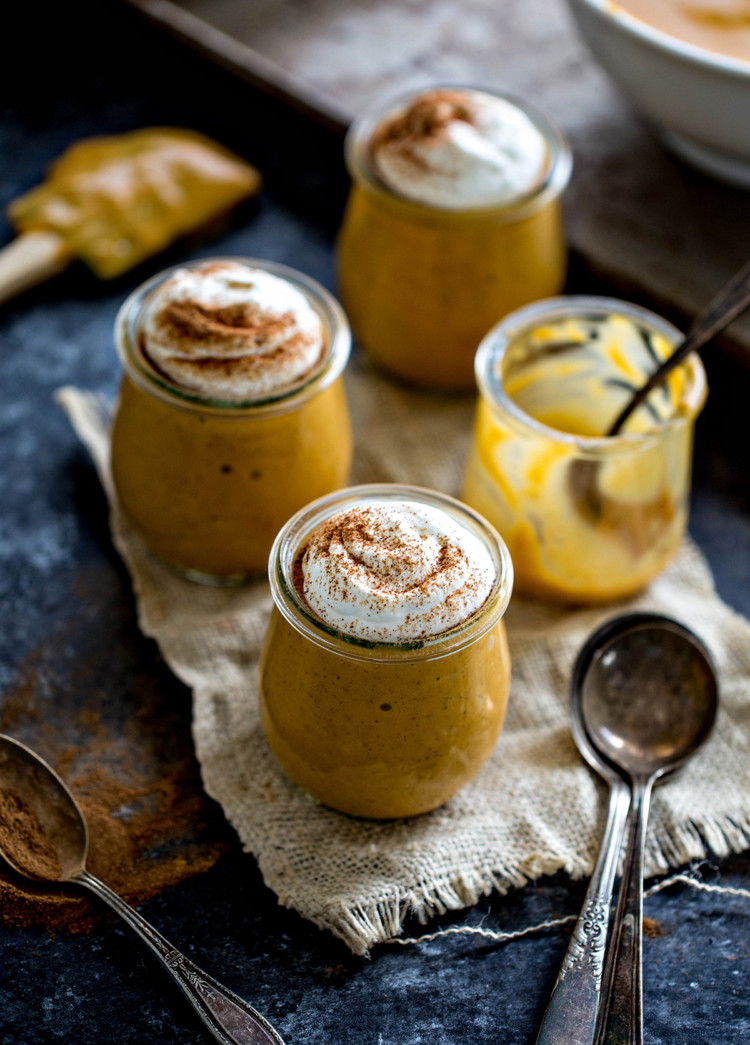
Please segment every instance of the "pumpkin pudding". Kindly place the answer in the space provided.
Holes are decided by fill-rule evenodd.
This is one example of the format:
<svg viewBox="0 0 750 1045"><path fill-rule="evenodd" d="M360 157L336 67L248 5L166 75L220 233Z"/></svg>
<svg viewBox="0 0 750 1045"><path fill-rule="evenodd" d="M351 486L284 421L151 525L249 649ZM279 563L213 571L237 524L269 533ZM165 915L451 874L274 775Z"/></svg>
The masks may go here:
<svg viewBox="0 0 750 1045"><path fill-rule="evenodd" d="M416 815L441 805L476 774L493 749L505 715L510 665L503 619L512 588L512 567L505 546L485 521L452 499L412 487L383 485L352 488L313 504L291 520L277 538L271 558L270 576L275 605L261 660L260 710L268 742L288 775L317 800L345 813L378 819Z"/></svg>
<svg viewBox="0 0 750 1045"><path fill-rule="evenodd" d="M745 62L750 62L750 3L746 0L617 0L617 6L646 23L678 39L698 47Z"/></svg>
<svg viewBox="0 0 750 1045"><path fill-rule="evenodd" d="M219 259L168 270L144 285L125 302L117 321L116 340L125 372L113 429L112 468L120 502L131 523L155 553L194 579L231 583L265 572L272 541L283 522L310 499L339 488L347 479L351 455L349 423L341 376L351 346L347 322L335 300L317 283L284 266L248 259Z"/></svg>
<svg viewBox="0 0 750 1045"><path fill-rule="evenodd" d="M392 373L413 383L440 388L473 388L473 357L479 340L498 318L521 305L559 290L564 280L566 258L559 198L569 178L571 162L567 143L549 118L521 102L499 94L465 88L437 88L404 97L366 113L352 125L345 150L353 184L340 236L338 256L340 294L358 339L373 359Z"/></svg>
<svg viewBox="0 0 750 1045"><path fill-rule="evenodd" d="M604 435L636 387L640 387L681 338L678 330L645 309L610 299L581 297L540 302L507 318L485 337L476 358L480 397L463 490L464 499L493 522L509 545L519 589L531 595L573 602L598 602L630 596L650 581L676 553L687 526L694 421L706 400L705 373L696 355L674 370L663 387L657 388L616 437Z"/></svg>

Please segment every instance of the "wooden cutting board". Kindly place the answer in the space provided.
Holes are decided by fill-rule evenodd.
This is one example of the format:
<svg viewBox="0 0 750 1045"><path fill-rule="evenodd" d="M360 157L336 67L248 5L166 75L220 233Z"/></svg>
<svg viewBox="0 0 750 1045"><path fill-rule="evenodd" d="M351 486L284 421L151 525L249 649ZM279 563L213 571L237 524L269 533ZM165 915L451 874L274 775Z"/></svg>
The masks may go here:
<svg viewBox="0 0 750 1045"><path fill-rule="evenodd" d="M437 82L460 82L510 90L549 110L572 141L576 166L566 200L570 244L592 271L663 310L690 317L750 255L750 195L721 185L685 167L663 148L606 78L577 36L565 0L205 0L127 0L149 18L240 74L328 123L344 127L360 109L388 91ZM734 326L731 339L750 363L750 318Z"/></svg>

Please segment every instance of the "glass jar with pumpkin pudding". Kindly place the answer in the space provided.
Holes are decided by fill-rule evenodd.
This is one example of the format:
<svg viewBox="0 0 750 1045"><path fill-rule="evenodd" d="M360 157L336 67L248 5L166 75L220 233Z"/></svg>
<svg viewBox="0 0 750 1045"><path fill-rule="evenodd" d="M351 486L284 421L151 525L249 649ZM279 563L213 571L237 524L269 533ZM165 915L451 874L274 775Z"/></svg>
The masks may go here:
<svg viewBox="0 0 750 1045"><path fill-rule="evenodd" d="M475 776L490 754L502 726L509 687L510 664L503 618L512 590L512 565L505 545L486 521L453 499L414 487L386 484L351 488L313 503L290 520L276 540L268 568L275 605L261 658L260 708L264 729L272 750L291 779L320 802L350 815L380 819L412 816L438 807Z"/></svg>
<svg viewBox="0 0 750 1045"><path fill-rule="evenodd" d="M646 585L673 558L686 531L694 422L707 397L705 374L697 356L688 357L631 417L620 435L604 436L636 387L640 387L682 337L675 327L649 311L627 303L600 297L569 297L539 302L508 317L486 336L476 356L476 370L480 393L473 444L467 465L462 496L492 521L509 545L519 590L527 594L575 603L596 602L626 597Z"/></svg>
<svg viewBox="0 0 750 1045"><path fill-rule="evenodd" d="M340 235L338 257L340 295L358 340L377 363L400 378L425 386L448 389L473 388L473 358L480 339L500 317L526 303L561 290L567 261L559 199L571 173L571 152L560 130L547 116L523 102L499 94L467 88L439 88L409 94L375 107L355 121L347 137L346 157L353 184Z"/></svg>
<svg viewBox="0 0 750 1045"><path fill-rule="evenodd" d="M170 269L144 284L122 306L116 324L116 341L124 373L112 436L112 468L119 501L130 522L153 552L192 579L234 584L266 571L269 551L280 526L304 504L345 484L351 461L350 426L341 375L350 351L350 332L343 312L329 293L311 279L283 265L252 259L216 259Z"/></svg>

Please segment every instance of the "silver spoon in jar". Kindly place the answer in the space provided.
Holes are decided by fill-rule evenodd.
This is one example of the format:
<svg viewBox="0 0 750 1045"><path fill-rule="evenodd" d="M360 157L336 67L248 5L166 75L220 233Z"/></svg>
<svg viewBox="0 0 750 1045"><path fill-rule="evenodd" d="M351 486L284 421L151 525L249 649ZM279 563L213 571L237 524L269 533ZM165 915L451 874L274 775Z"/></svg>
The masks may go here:
<svg viewBox="0 0 750 1045"><path fill-rule="evenodd" d="M624 776L631 791L630 823L623 864L621 884L602 978L603 990L595 1040L603 1045L641 1045L643 1036L642 961L643 857L651 791L656 782L685 764L710 735L718 708L718 682L712 659L702 642L686 627L667 617L644 613L622 616L603 628L592 648L588 667L581 681L581 720L589 740L599 757Z"/></svg>
<svg viewBox="0 0 750 1045"><path fill-rule="evenodd" d="M720 333L750 305L750 260L728 282L695 320L684 338L667 358L656 369L642 386L635 390L608 430L606 436L618 435L625 423L636 409L643 404L654 389L663 383L670 372L674 369L692 352L697 352ZM574 502L585 516L594 520L600 518L605 498L598 486L597 475L599 468L599 460L577 459L570 464L569 485Z"/></svg>
<svg viewBox="0 0 750 1045"><path fill-rule="evenodd" d="M147 945L180 988L213 1038L224 1045L284 1045L282 1038L256 1010L199 968L170 944L134 909L85 869L88 841L86 822L74 797L54 770L27 746L0 733L0 789L5 805L14 808L12 822L0 823L0 853L14 871L38 882L81 885L106 903Z"/></svg>

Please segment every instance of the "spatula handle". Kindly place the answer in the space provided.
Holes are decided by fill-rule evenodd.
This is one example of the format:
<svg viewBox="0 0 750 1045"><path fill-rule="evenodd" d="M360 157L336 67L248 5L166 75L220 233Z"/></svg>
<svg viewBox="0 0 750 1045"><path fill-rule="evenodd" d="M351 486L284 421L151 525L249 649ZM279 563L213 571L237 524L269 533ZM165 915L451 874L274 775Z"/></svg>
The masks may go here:
<svg viewBox="0 0 750 1045"><path fill-rule="evenodd" d="M72 255L61 237L52 231L40 230L25 232L0 251L0 305L17 295L57 274L66 268L72 259Z"/></svg>

